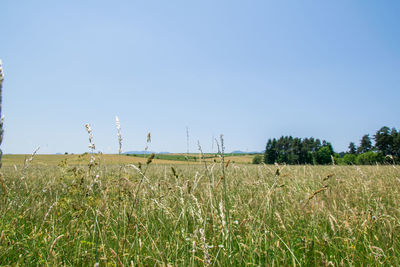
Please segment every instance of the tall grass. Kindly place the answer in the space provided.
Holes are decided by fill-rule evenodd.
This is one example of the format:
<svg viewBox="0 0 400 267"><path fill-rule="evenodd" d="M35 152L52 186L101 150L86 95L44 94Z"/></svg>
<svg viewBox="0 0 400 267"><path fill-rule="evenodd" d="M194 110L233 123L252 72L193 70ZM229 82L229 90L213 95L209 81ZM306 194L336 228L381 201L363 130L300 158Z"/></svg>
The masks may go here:
<svg viewBox="0 0 400 267"><path fill-rule="evenodd" d="M257 166L232 164L181 165L173 166L174 174L170 165L152 165L151 160L146 166L136 167L113 165L96 165L94 173L98 174L97 189L93 190L93 176L87 176L90 166L80 167L63 162L57 167L30 166L24 173L22 168L3 167L5 184L8 194L0 196L0 265L40 265L93 266L97 261L101 267L108 264L132 266L176 265L180 266L277 265L333 266L338 265L399 265L400 238L398 234L400 210L400 174L398 169L388 166L283 166L263 165ZM20 178L25 175L23 184Z"/></svg>

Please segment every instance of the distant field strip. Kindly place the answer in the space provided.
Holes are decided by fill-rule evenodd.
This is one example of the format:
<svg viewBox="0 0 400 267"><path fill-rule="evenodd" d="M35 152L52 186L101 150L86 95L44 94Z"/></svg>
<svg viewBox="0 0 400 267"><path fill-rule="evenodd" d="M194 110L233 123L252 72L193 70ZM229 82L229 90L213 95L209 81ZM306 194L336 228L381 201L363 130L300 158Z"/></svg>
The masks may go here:
<svg viewBox="0 0 400 267"><path fill-rule="evenodd" d="M87 154L49 155L44 155L42 154L36 155L32 164L37 165L41 165L54 166L65 160L70 164L79 165L85 165L90 159L90 155L86 153ZM184 154L155 154L154 164L200 164L203 162L199 158L199 154L189 154L189 157ZM130 164L145 163L149 155L147 154L123 155L113 154L101 154L101 161L105 164ZM23 165L26 159L27 159L32 155L23 155L19 154L17 155L7 154L3 156L3 166ZM252 162L253 155L235 155L227 154L225 158L233 162L247 164ZM213 155L207 153L204 157L206 161L210 163L214 162L220 162L220 157Z"/></svg>

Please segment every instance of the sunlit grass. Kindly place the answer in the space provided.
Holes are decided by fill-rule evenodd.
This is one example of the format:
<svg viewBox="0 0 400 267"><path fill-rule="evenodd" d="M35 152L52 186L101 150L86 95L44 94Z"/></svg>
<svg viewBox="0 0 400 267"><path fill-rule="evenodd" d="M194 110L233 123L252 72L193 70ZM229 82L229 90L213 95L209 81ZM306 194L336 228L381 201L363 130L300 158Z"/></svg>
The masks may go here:
<svg viewBox="0 0 400 267"><path fill-rule="evenodd" d="M233 266L255 265L259 266L272 265L286 266L291 265L321 266L332 265L399 265L400 239L399 235L400 173L398 168L391 166L303 166L239 165L230 163L225 170L225 178L227 194L224 198L221 164L207 163L207 168L203 165L142 164L139 170L122 161L122 173L117 165L104 164L105 159L97 159L95 166L90 173L87 168L88 158L82 159L81 165L69 164L70 156L59 155L58 166L31 165L25 172L21 165L14 166L5 164L0 192L0 264L41 265L92 266L98 261L101 267L110 264L130 266L178 265L182 266L197 265ZM121 160L131 157L121 156ZM67 156L67 162L61 160Z"/></svg>

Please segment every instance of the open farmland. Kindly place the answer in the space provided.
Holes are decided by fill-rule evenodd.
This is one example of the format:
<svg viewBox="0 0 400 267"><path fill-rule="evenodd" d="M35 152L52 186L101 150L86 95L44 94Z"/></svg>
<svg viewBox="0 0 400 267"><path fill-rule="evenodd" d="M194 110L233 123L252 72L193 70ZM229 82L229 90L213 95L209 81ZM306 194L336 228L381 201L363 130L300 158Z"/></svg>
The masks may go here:
<svg viewBox="0 0 400 267"><path fill-rule="evenodd" d="M95 155L91 162L90 155L39 155L24 165L24 156L5 155L0 186L0 265L93 266L96 262L101 266L111 265L126 266L225 266L229 265L284 266L292 265L317 266L358 265L399 265L400 238L398 234L400 226L400 172L397 166L316 166L252 165L227 162L228 158L219 158L217 164L212 161L191 163L158 159L139 158L121 155Z"/></svg>
<svg viewBox="0 0 400 267"><path fill-rule="evenodd" d="M39 154L35 156L35 160L31 162L33 165L52 166L56 166L61 162L66 160L68 164L75 165L87 165L87 163L90 159L90 155L86 153L84 154L54 155ZM185 154L156 154L153 162L157 164L203 164L199 154L189 154L188 156ZM146 163L148 155L141 154L129 155L107 154L101 154L99 163L108 165L117 164L129 164ZM15 154L17 155L3 155L2 161L4 166L23 165L25 161L29 159L32 155ZM254 155L249 155L225 154L225 160L229 160L234 163L250 164ZM220 157L215 154L204 154L205 162L209 163L220 162Z"/></svg>

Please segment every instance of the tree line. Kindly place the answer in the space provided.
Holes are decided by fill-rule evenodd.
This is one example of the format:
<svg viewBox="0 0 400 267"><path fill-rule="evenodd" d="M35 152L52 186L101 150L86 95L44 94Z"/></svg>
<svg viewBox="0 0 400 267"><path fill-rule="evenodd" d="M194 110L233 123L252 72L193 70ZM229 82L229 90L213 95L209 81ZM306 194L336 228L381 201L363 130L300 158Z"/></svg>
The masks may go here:
<svg viewBox="0 0 400 267"><path fill-rule="evenodd" d="M264 163L269 164L279 163L294 164L327 164L332 161L331 157L334 153L332 145L328 141L312 138L303 138L305 139L289 136L283 136L278 139L268 139L264 155Z"/></svg>
<svg viewBox="0 0 400 267"><path fill-rule="evenodd" d="M358 146L353 142L349 143L348 151L339 153L335 152L330 142L324 140L316 139L312 137L308 138L301 138L289 136L283 136L278 139L274 138L267 141L266 147L263 160L266 164L282 163L291 164L330 164L334 162L337 164L365 164L388 163L398 163L400 156L400 134L397 129L384 126L376 132L372 140L368 133L362 137Z"/></svg>
<svg viewBox="0 0 400 267"><path fill-rule="evenodd" d="M384 126L378 130L375 134L372 139L368 134L363 135L361 139L358 148L355 143L351 142L348 147L348 151L345 153L341 153L342 163L347 164L364 164L387 163L391 163L398 164L400 157L400 132L395 128L391 128Z"/></svg>

